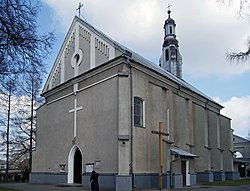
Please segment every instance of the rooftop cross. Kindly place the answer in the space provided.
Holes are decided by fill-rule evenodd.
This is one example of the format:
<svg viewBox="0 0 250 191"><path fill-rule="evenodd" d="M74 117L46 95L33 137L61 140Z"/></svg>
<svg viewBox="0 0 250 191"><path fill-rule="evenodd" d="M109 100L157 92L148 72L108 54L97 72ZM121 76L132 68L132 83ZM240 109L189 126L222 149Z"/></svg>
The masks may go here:
<svg viewBox="0 0 250 191"><path fill-rule="evenodd" d="M172 5L168 3L167 9L168 7L168 12L167 13L169 14L169 18L170 18L170 14L171 12L170 8Z"/></svg>
<svg viewBox="0 0 250 191"><path fill-rule="evenodd" d="M84 5L80 2L79 1L79 5L77 9L75 9L79 11L79 18L81 15L81 9L83 6Z"/></svg>
<svg viewBox="0 0 250 191"><path fill-rule="evenodd" d="M172 5L168 3L168 7L167 5L168 10L170 10L170 8Z"/></svg>

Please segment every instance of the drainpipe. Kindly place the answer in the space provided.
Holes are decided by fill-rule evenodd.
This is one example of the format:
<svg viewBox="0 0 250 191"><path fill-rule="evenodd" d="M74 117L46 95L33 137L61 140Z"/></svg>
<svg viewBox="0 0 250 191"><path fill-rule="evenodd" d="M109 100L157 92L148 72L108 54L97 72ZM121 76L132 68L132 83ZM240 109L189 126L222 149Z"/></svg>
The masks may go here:
<svg viewBox="0 0 250 191"><path fill-rule="evenodd" d="M130 65L129 66L130 82L130 97L131 107L130 105L131 111L130 115L131 119L131 144L130 155L131 159L130 159L131 161L130 166L132 178L132 187L135 188L136 188L135 181L135 177L133 163L133 155L134 157L133 148L134 148L133 141L133 86L132 71L132 67L130 63L130 60L132 56L132 53L126 50L123 55L123 56L128 59L126 59L126 64Z"/></svg>

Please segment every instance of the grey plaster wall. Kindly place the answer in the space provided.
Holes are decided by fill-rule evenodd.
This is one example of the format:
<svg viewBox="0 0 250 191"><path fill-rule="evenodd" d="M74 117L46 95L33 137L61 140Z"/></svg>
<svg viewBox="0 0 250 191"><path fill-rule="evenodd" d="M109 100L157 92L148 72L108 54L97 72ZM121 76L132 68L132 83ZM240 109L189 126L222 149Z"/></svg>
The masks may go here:
<svg viewBox="0 0 250 191"><path fill-rule="evenodd" d="M219 150L220 148L220 128L218 122L218 117L216 113L209 111L208 115L208 119L209 127L208 125L209 137L209 147L211 147L211 170L216 171L224 170L223 169L223 163L221 166L221 151Z"/></svg>
<svg viewBox="0 0 250 191"><path fill-rule="evenodd" d="M195 171L198 172L202 172L208 170L209 166L208 165L208 161L209 157L208 152L209 152L207 148L205 148L205 141L207 137L206 136L205 129L205 125L206 119L205 121L206 115L204 109L198 105L194 104L193 106L194 110L193 109L194 115L194 134L195 144L194 151L195 149L195 154L199 156L199 158L195 158Z"/></svg>
<svg viewBox="0 0 250 191"><path fill-rule="evenodd" d="M233 157L232 159L233 153L233 145L232 147L233 142L232 131L230 127L230 123L231 123L230 119L223 116L220 116L221 132L221 146L224 151L223 152L223 168L225 172L228 171L233 171ZM228 139L223 139L223 137L228 137Z"/></svg>
<svg viewBox="0 0 250 191"><path fill-rule="evenodd" d="M59 164L66 164L66 172L68 167L68 158L70 150L73 145L73 130L74 114L69 112L70 109L74 108L74 100L77 99L77 106L82 106L84 109L77 111L77 137L74 143L81 149L83 157L83 172L85 169L85 163L94 163L97 159L100 163L98 170L100 172L113 173L117 172L117 149L118 137L117 126L118 122L117 111L118 79L117 77L95 85L91 88L81 91L75 95L73 94L57 101L43 105L38 111L37 146L33 156L33 172L60 172ZM98 81L102 78L101 74L94 77L87 79L93 82ZM68 87L58 92L61 95L66 95L68 92ZM105 71L102 76L105 77ZM69 88L73 91L73 87ZM57 98L60 96L53 96ZM51 101L53 99L46 99Z"/></svg>
<svg viewBox="0 0 250 191"><path fill-rule="evenodd" d="M67 50L66 48L64 56L65 62L65 81L69 80L70 79L74 76L74 69L72 67L71 63L71 59L75 51L75 39L73 35L71 39L72 40L70 40L68 45L67 46Z"/></svg>

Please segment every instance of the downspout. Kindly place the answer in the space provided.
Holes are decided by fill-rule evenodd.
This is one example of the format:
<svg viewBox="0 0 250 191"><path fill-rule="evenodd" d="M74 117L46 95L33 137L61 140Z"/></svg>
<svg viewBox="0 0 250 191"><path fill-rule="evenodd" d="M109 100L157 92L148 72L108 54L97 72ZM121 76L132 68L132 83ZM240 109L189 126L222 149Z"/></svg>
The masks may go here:
<svg viewBox="0 0 250 191"><path fill-rule="evenodd" d="M132 72L132 68L130 64L128 62L130 69L130 90L131 106L131 166L132 182L132 187L135 188L136 188L135 181L135 177L133 163L133 158L134 154L133 149L133 85ZM129 59L128 60L129 62Z"/></svg>
<svg viewBox="0 0 250 191"><path fill-rule="evenodd" d="M130 104L131 111L130 109L131 126L131 140L130 157L131 157L130 160L131 161L130 166L132 178L132 187L135 188L136 188L135 181L135 177L133 163L133 155L134 157L133 148L134 148L133 141L133 86L132 71L132 67L130 63L130 58L132 57L132 53L126 50L123 55L125 56L123 57L127 58L126 60L126 64L130 65L129 66L130 82L130 100L131 106Z"/></svg>

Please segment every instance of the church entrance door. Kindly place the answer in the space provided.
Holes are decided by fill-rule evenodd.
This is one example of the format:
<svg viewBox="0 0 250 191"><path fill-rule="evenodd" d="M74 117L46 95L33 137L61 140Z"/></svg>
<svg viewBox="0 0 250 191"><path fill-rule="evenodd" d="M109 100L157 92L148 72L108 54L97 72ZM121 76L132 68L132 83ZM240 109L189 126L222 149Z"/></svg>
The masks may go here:
<svg viewBox="0 0 250 191"><path fill-rule="evenodd" d="M189 167L189 161L181 161L182 179L183 177L183 186L190 186L191 176L190 178Z"/></svg>
<svg viewBox="0 0 250 191"><path fill-rule="evenodd" d="M79 148L77 148L75 153L74 160L74 183L80 183L81 185L82 181L82 156L80 151Z"/></svg>
<svg viewBox="0 0 250 191"><path fill-rule="evenodd" d="M68 183L82 183L82 159L83 159L81 150L80 149L77 145L74 145L71 149L69 153L68 160Z"/></svg>

